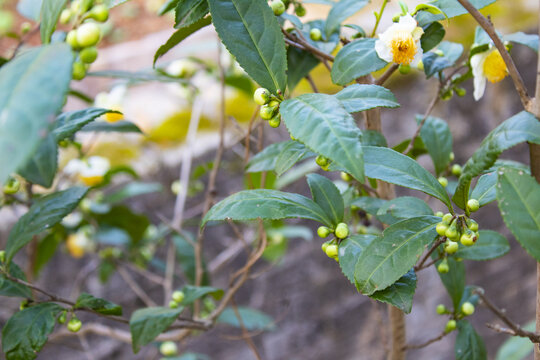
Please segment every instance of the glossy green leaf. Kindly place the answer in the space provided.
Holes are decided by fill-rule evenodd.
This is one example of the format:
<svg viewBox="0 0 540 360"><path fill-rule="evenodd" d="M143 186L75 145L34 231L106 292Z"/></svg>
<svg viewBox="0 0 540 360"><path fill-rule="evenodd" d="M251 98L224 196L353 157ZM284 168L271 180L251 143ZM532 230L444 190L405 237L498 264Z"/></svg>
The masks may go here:
<svg viewBox="0 0 540 360"><path fill-rule="evenodd" d="M271 144L251 158L247 165L246 170L249 173L275 170L277 159L280 154L285 147L291 146L292 140L288 141L276 143Z"/></svg>
<svg viewBox="0 0 540 360"><path fill-rule="evenodd" d="M407 314L411 312L414 294L416 289L417 279L415 272L411 270L404 275L388 288L374 293L370 295L370 298L393 305Z"/></svg>
<svg viewBox="0 0 540 360"><path fill-rule="evenodd" d="M354 275L356 264L362 252L373 240L377 239L377 235L363 234L356 234L350 236L340 242L338 250L339 265L343 273L354 286L355 284Z"/></svg>
<svg viewBox="0 0 540 360"><path fill-rule="evenodd" d="M366 177L379 179L384 181L424 192L437 198L447 205L449 209L452 208L449 197L445 190L440 184L437 179L421 166L414 160L389 148L365 146L363 146Z"/></svg>
<svg viewBox="0 0 540 360"><path fill-rule="evenodd" d="M367 0L340 0L333 5L327 17L325 31L326 36L329 37L334 32L338 31L343 21L344 21L366 6L370 2Z"/></svg>
<svg viewBox="0 0 540 360"><path fill-rule="evenodd" d="M142 195L153 193L159 193L163 192L163 186L159 183L156 182L152 183L134 182L130 182L121 189L116 192L109 194L105 197L104 201L108 203L114 203L123 201L130 198Z"/></svg>
<svg viewBox="0 0 540 360"><path fill-rule="evenodd" d="M295 141L288 141L285 145L279 154L276 159L275 170L278 176L282 175L299 161L311 156L315 156L315 154L307 149L302 143Z"/></svg>
<svg viewBox="0 0 540 360"><path fill-rule="evenodd" d="M284 93L287 82L286 73L287 68L285 44L281 29L275 16L265 0L209 0L210 9L213 19L214 26L223 43L246 72L261 86L276 94L279 89Z"/></svg>
<svg viewBox="0 0 540 360"><path fill-rule="evenodd" d="M456 360L487 360L487 355L485 345L483 340L479 334L477 334L472 325L466 320L460 320L458 323L458 332L455 343L455 352Z"/></svg>
<svg viewBox="0 0 540 360"><path fill-rule="evenodd" d="M540 186L533 177L520 170L505 168L500 168L498 172L497 197L499 208L505 224L525 250L538 261L540 261L540 243L538 240L540 237Z"/></svg>
<svg viewBox="0 0 540 360"><path fill-rule="evenodd" d="M432 22L428 27L424 29L424 33L421 38L421 46L424 53L425 53L437 46L444 38L446 32L443 25L438 22Z"/></svg>
<svg viewBox="0 0 540 360"><path fill-rule="evenodd" d="M184 308L181 306L175 309L160 307L150 307L136 310L132 315L129 322L132 339L132 344L133 350L136 354L140 349L140 347L148 344L153 341L156 337L168 329L178 317Z"/></svg>
<svg viewBox="0 0 540 360"><path fill-rule="evenodd" d="M433 215L432 209L421 199L414 197L404 196L406 197L399 197L385 202L377 211L376 215L379 220L385 224L390 225L409 218L422 216L425 215Z"/></svg>
<svg viewBox="0 0 540 360"><path fill-rule="evenodd" d="M176 8L176 7L181 0L167 0L160 8L157 13L160 17L161 16L171 11Z"/></svg>
<svg viewBox="0 0 540 360"><path fill-rule="evenodd" d="M362 134L351 115L342 107L340 102L334 96L323 94L305 94L293 99L285 100L280 107L280 113L291 135L306 145L309 149L330 159L360 181L364 181L364 172L361 139Z"/></svg>
<svg viewBox="0 0 540 360"><path fill-rule="evenodd" d="M331 78L334 83L340 85L346 85L356 79L381 69L387 65L387 62L379 58L375 50L375 43L376 39L364 38L352 42L346 45L338 52L331 70Z"/></svg>
<svg viewBox="0 0 540 360"><path fill-rule="evenodd" d="M50 133L41 143L31 158L23 167L18 170L19 174L29 181L47 188L51 187L57 170L57 166L58 148L55 137Z"/></svg>
<svg viewBox="0 0 540 360"><path fill-rule="evenodd" d="M37 354L46 343L49 335L53 331L56 321L56 316L64 309L55 303L43 303L27 308L14 314L7 322L2 330L2 349L5 354L7 360L32 360L36 358Z"/></svg>
<svg viewBox="0 0 540 360"><path fill-rule="evenodd" d="M435 6L441 10L449 18L450 18L465 14L467 13L466 9L461 6L457 0L435 0L427 4ZM419 26L423 26L432 22L442 20L446 17L441 14L432 14L425 11L420 11L417 16L417 21L419 22ZM478 9L480 9L496 1L494 0L470 0L471 4Z"/></svg>
<svg viewBox="0 0 540 360"><path fill-rule="evenodd" d="M523 111L505 121L492 131L482 142L480 146L466 163L460 176L458 186L453 197L454 203L464 210L468 199L470 183L473 178L479 175L485 170L490 168L495 162L497 158L503 151L523 142L527 141L533 143L540 144L540 122L530 113Z"/></svg>
<svg viewBox="0 0 540 360"><path fill-rule="evenodd" d="M40 23L41 40L44 45L50 43L51 37L55 29L61 13L65 6L68 0L43 0L41 8L41 25Z"/></svg>
<svg viewBox="0 0 540 360"><path fill-rule="evenodd" d="M320 61L311 53L307 51L301 50L292 46L287 47L287 62L288 66L287 75L287 81L289 92L293 91L298 83L306 76L318 65Z"/></svg>
<svg viewBox="0 0 540 360"><path fill-rule="evenodd" d="M307 177L307 181L310 188L313 200L321 207L334 226L343 221L344 211L344 203L341 194L332 181L323 176L316 174L309 174Z"/></svg>
<svg viewBox="0 0 540 360"><path fill-rule="evenodd" d="M388 146L387 141L383 134L381 132L374 130L364 130L362 136L362 144L366 146L375 146L386 147Z"/></svg>
<svg viewBox="0 0 540 360"><path fill-rule="evenodd" d="M104 109L91 107L83 110L67 112L63 113L56 118L56 127L52 132L56 138L57 141L72 137L75 133L81 129L86 125L97 118L111 111Z"/></svg>
<svg viewBox="0 0 540 360"><path fill-rule="evenodd" d="M455 256L459 258L470 260L490 260L504 255L509 252L510 248L509 242L504 236L497 232L490 230L480 230L479 232L480 236L474 245L469 247L465 246L461 246Z"/></svg>
<svg viewBox="0 0 540 360"><path fill-rule="evenodd" d="M209 10L208 4L207 0L180 0L176 7L175 14L175 28L178 29L184 28L194 24L202 19L208 14Z"/></svg>
<svg viewBox="0 0 540 360"><path fill-rule="evenodd" d="M446 169L450 162L450 155L452 152L452 145L453 141L449 126L447 124L444 120L434 117L428 117L425 121L420 132L420 136L432 159L434 164L436 174L439 175ZM417 115L416 120L421 123L423 116Z"/></svg>
<svg viewBox="0 0 540 360"><path fill-rule="evenodd" d="M376 216L379 209L386 204L388 200L372 197L367 196L363 196L353 200L351 204L357 206L364 211L369 214Z"/></svg>
<svg viewBox="0 0 540 360"><path fill-rule="evenodd" d="M74 307L76 309L84 309L84 308L93 310L101 314L108 315L122 315L122 307L107 300L99 298L97 298L90 294L86 293L82 293L78 298Z"/></svg>
<svg viewBox="0 0 540 360"><path fill-rule="evenodd" d="M408 272L418 260L428 244L436 237L435 226L440 221L440 217L430 216L423 216L405 220L394 224L384 230L381 237L372 242L361 254L355 268L355 278L357 289L365 295L370 295L377 291L383 290L391 285Z"/></svg>
<svg viewBox="0 0 540 360"><path fill-rule="evenodd" d="M441 57L438 53L432 52L425 53L422 60L424 65L424 72L428 78L447 68L452 67L456 62L459 58L463 52L463 45L446 41L442 41L436 48L444 54Z"/></svg>
<svg viewBox="0 0 540 360"><path fill-rule="evenodd" d="M221 298L225 292L221 289L208 286L199 286L185 285L181 290L184 294L184 298L181 303L181 305L188 305L192 304L196 300L201 298L207 295L211 295L213 297L217 300L221 299Z"/></svg>
<svg viewBox="0 0 540 360"><path fill-rule="evenodd" d="M0 68L0 183L4 182L11 173L28 161L46 135L46 131L50 127L55 116L63 105L65 96L69 89L69 83L71 79L73 55L70 47L65 42L34 48L24 52Z"/></svg>
<svg viewBox="0 0 540 360"><path fill-rule="evenodd" d="M479 177L478 181L475 187L471 193L470 198L478 200L481 207L488 204L496 199L496 194L497 174L494 172L490 172L492 173L485 174Z"/></svg>
<svg viewBox="0 0 540 360"><path fill-rule="evenodd" d="M251 331L262 330L273 330L275 326L273 319L263 312L254 309L238 306L237 310L242 321L243 327L247 330ZM241 326L235 311L233 308L227 307L220 315L217 320L217 323L227 324L236 327L240 328Z"/></svg>
<svg viewBox="0 0 540 360"><path fill-rule="evenodd" d="M121 120L122 121L110 122L103 121L95 122L91 122L84 126L80 131L83 132L111 132L134 133L142 133L141 129L135 124L129 121Z"/></svg>
<svg viewBox="0 0 540 360"><path fill-rule="evenodd" d="M50 194L38 199L30 208L28 212L20 218L10 231L6 246L6 260L9 262L20 249L33 239L32 237L53 226L58 223L66 216L72 212L89 189L85 187L73 187L66 190Z"/></svg>
<svg viewBox="0 0 540 360"><path fill-rule="evenodd" d="M512 42L524 45L532 49L536 52L538 52L538 35L536 34L528 34L521 32L517 32L515 33L503 36L503 40Z"/></svg>
<svg viewBox="0 0 540 360"><path fill-rule="evenodd" d="M216 204L211 208L205 216L201 224L202 227L209 221L216 221L229 219L242 221L260 218L267 220L272 220L290 218L301 218L314 220L322 223L328 226L332 226L332 222L321 207L313 201L301 195L292 193L288 193L275 190L261 189L259 190L247 190L238 192L230 196Z"/></svg>
<svg viewBox="0 0 540 360"><path fill-rule="evenodd" d="M212 21L211 17L206 17L188 26L182 28L178 30L169 38L165 44L159 47L154 56L153 64L155 64L158 59L185 39L202 28L208 26Z"/></svg>
<svg viewBox="0 0 540 360"><path fill-rule="evenodd" d="M375 85L359 84L352 84L334 95L342 104L345 109L350 113L360 112L378 107L391 108L395 108L400 106L392 92L384 87Z"/></svg>
<svg viewBox="0 0 540 360"><path fill-rule="evenodd" d="M3 296L14 297L33 298L31 290L26 286L10 280L4 276L5 275L0 274L0 295ZM26 276L19 266L12 262L8 265L9 267L9 274L14 277L23 281L27 281Z"/></svg>
<svg viewBox="0 0 540 360"><path fill-rule="evenodd" d="M449 294L453 304L454 309L459 309L459 305L465 290L465 267L462 261L456 261L454 257L448 257L447 260L449 268L449 273L438 273L444 286ZM439 256L434 253L432 256L433 257ZM441 261L438 261L436 264L437 267Z"/></svg>
<svg viewBox="0 0 540 360"><path fill-rule="evenodd" d="M506 340L498 350L496 355L495 360L521 360L530 359L534 349L534 344L528 338L518 337L511 337ZM534 332L535 330L535 321L531 321L523 327L524 330Z"/></svg>

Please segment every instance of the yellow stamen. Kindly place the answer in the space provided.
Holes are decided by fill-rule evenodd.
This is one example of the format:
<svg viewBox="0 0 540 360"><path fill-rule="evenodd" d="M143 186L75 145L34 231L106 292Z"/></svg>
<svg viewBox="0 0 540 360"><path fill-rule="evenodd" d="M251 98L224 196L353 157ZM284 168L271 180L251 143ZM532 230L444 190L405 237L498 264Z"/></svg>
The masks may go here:
<svg viewBox="0 0 540 360"><path fill-rule="evenodd" d="M80 258L84 256L85 252L84 248L80 245L76 234L72 234L68 236L68 238L66 244L67 249L71 256L75 258Z"/></svg>
<svg viewBox="0 0 540 360"><path fill-rule="evenodd" d="M94 186L100 184L103 180L103 176L83 176L79 175L79 179L87 186Z"/></svg>
<svg viewBox="0 0 540 360"><path fill-rule="evenodd" d="M499 51L498 50L494 50L487 56L484 62L483 69L485 77L491 82L494 83L498 82L504 79L508 73L506 65Z"/></svg>
<svg viewBox="0 0 540 360"><path fill-rule="evenodd" d="M124 115L123 114L113 113L107 113L103 115L104 119L108 122L113 123L124 119ZM116 110L118 109L113 109Z"/></svg>
<svg viewBox="0 0 540 360"><path fill-rule="evenodd" d="M391 40L391 47L393 58L393 62L398 64L402 64L409 65L413 60L417 52L417 47L413 38L412 34L404 31L401 31L396 33L395 37Z"/></svg>

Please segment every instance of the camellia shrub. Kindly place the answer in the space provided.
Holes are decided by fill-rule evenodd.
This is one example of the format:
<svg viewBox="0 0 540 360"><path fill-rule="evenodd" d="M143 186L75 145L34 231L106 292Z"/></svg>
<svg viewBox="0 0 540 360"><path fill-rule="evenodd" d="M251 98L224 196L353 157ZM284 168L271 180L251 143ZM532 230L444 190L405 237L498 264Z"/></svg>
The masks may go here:
<svg viewBox="0 0 540 360"><path fill-rule="evenodd" d="M306 7L298 0L168 0L159 11L160 15L174 12L176 31L155 53L154 69L143 74L118 71L91 73L110 8L126 1L102 0L43 0L38 13L35 1L20 0L20 11L38 14L33 31L40 33L42 46L29 47L23 34L14 53L0 61L0 181L3 185L2 205L26 209L11 229L0 258L0 296L23 298L20 307L2 327L2 349L7 360L36 358L50 336L90 333L131 343L134 354L148 344L157 343L162 357L180 359L205 358L191 352L179 356L177 343L190 336L197 336L220 323L238 326L242 331L268 329L274 322L260 311L236 306L234 296L250 276L251 267L263 256L272 259L283 255L285 235L300 231L298 226L286 227L280 220L296 218L318 226L319 245L361 295L388 304L390 335L389 360L405 359L407 349L427 346L456 330L455 355L457 359L488 359L485 344L468 319L482 303L505 324L494 329L540 344L540 335L517 326L478 286L466 285L464 261L491 260L509 252L508 239L474 220L476 210L495 201L507 227L529 255L540 262L540 95L530 96L510 54L515 42L538 52L538 36L523 33L503 34L495 29L498 17L487 18L478 11L496 0L437 0L411 8L401 1L399 14L388 14L386 0L380 0L369 30L346 20L369 4L367 0L317 1L329 7L327 18L303 22ZM135 212L124 200L139 195L161 191L161 184L139 182L133 168L113 166L105 157L88 155L76 134L83 132L142 132L136 125L124 119L118 99L126 89L121 87L94 99L98 107L62 112L68 95L95 102L71 88L71 82L93 75L140 81L160 81L181 83L193 98L190 128L197 128L202 105L197 99L199 91L191 80L200 71L219 80L223 105L227 85L249 93L258 107L241 141L246 143L245 171L251 175L245 189L216 201L216 180L226 151L224 136L228 121L223 109L220 117L219 144L213 161L191 174L189 155L183 159L181 179L172 186L177 198L173 219L151 224L148 215ZM474 100L481 101L486 88L510 76L524 109L490 131L464 166L454 163L452 134L445 120L430 115L436 104L453 96L469 96L461 86L472 80ZM99 260L99 277L104 282L117 271L146 306L126 315L120 305L84 292L66 299L35 283L40 271L62 246L75 258L93 253ZM418 115L415 134L390 148L381 129L381 114L400 106L390 89L383 87L389 78L413 71L425 73L425 80L439 85L423 115ZM449 295L449 306L437 305L436 313L449 319L440 334L417 345L406 344L405 315L411 311L419 271L434 267ZM247 253L245 264L231 273L228 288L213 287L204 257L205 228L227 221ZM157 60L192 34L211 24L239 66L186 58L161 67ZM265 180L281 176L300 162L312 165L305 178L312 197L282 191ZM185 230L183 215L186 198L192 195L191 181L207 174L209 178L194 234ZM478 23L472 47L445 40L445 26L464 13ZM129 277L125 266L163 287L162 306ZM320 93L309 73L321 63L327 70L325 76L343 89L333 94ZM530 164L498 159L501 152L526 141L530 148ZM291 140L267 144L261 127L286 128ZM58 165L58 152L74 147L80 155L63 168ZM293 91L302 78L308 80L313 92L294 96ZM395 197L394 186L412 189L417 196ZM426 154L433 160L432 173L416 160ZM134 178L110 191L119 173ZM434 212L424 196L439 202L444 211ZM87 325L77 317L83 311L96 319ZM384 16L393 19L389 27L378 26ZM26 262L25 272L17 263ZM253 137L258 144L250 148Z"/></svg>

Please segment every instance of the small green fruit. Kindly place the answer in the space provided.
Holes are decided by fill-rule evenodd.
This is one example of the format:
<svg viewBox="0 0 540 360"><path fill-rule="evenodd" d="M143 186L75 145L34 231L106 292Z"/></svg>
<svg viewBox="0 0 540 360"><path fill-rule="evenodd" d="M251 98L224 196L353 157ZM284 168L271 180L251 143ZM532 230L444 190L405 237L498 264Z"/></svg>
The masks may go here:
<svg viewBox="0 0 540 360"><path fill-rule="evenodd" d="M454 320L449 320L446 325L445 328L445 332L449 333L456 329L457 325L456 321Z"/></svg>
<svg viewBox="0 0 540 360"><path fill-rule="evenodd" d="M473 314L475 310L475 306L472 303L468 302L464 302L461 309L462 313L466 316L469 316Z"/></svg>
<svg viewBox="0 0 540 360"><path fill-rule="evenodd" d="M5 252L6 251L2 250L0 252L0 262L3 263L5 262Z"/></svg>
<svg viewBox="0 0 540 360"><path fill-rule="evenodd" d="M453 240L453 241L458 239L459 237L459 233L456 227L454 222L450 227L446 230L445 235L448 239Z"/></svg>
<svg viewBox="0 0 540 360"><path fill-rule="evenodd" d="M176 301L172 300L170 301L169 302L169 308L174 309L178 308L179 304Z"/></svg>
<svg viewBox="0 0 540 360"><path fill-rule="evenodd" d="M265 88L258 88L254 93L253 98L255 102L259 105L267 105L270 100L270 91Z"/></svg>
<svg viewBox="0 0 540 360"><path fill-rule="evenodd" d="M449 213L445 214L442 218L442 222L448 225L450 225L453 219L453 215Z"/></svg>
<svg viewBox="0 0 540 360"><path fill-rule="evenodd" d="M273 118L275 114L276 110L276 108L275 107L271 107L267 105L263 105L260 110L260 117L264 120L269 120Z"/></svg>
<svg viewBox="0 0 540 360"><path fill-rule="evenodd" d="M186 295L182 292L184 291L174 291L172 294L172 298L176 303L180 303L184 300L185 296Z"/></svg>
<svg viewBox="0 0 540 360"><path fill-rule="evenodd" d="M178 350L177 346L174 342L170 341L166 341L161 344L159 349L161 354L168 357L177 355L178 354Z"/></svg>
<svg viewBox="0 0 540 360"><path fill-rule="evenodd" d="M96 47L87 47L89 48L84 48L79 54L80 59L83 63L87 64L91 64L92 63L97 59L98 53Z"/></svg>
<svg viewBox="0 0 540 360"><path fill-rule="evenodd" d="M320 41L322 38L322 33L319 28L314 28L310 30L310 39L314 41Z"/></svg>
<svg viewBox="0 0 540 360"><path fill-rule="evenodd" d="M438 304L440 305L437 305L436 309L436 313L440 315L442 315L446 313L447 311L446 307L442 304Z"/></svg>
<svg viewBox="0 0 540 360"><path fill-rule="evenodd" d="M444 261L440 263L437 268L438 272L444 274L449 272L449 266L447 262L445 261Z"/></svg>
<svg viewBox="0 0 540 360"><path fill-rule="evenodd" d="M93 19L99 22L104 22L108 20L109 14L109 10L106 5L102 4L98 5L96 5L91 11L89 15Z"/></svg>
<svg viewBox="0 0 540 360"><path fill-rule="evenodd" d="M474 212L478 210L480 206L479 201L475 199L469 199L467 203L467 208L470 212Z"/></svg>
<svg viewBox="0 0 540 360"><path fill-rule="evenodd" d="M462 171L462 167L458 164L454 164L452 167L451 171L454 176L459 177L461 175Z"/></svg>
<svg viewBox="0 0 540 360"><path fill-rule="evenodd" d="M78 318L74 317L72 317L68 323L67 327L69 331L74 332L74 333L79 331L82 325L82 323Z"/></svg>
<svg viewBox="0 0 540 360"><path fill-rule="evenodd" d="M467 222L467 226L471 231L476 232L478 231L479 227L478 223L472 219L467 219L466 224Z"/></svg>
<svg viewBox="0 0 540 360"><path fill-rule="evenodd" d="M353 180L353 177L349 174L345 172L341 172L340 176L343 181L349 182Z"/></svg>
<svg viewBox="0 0 540 360"><path fill-rule="evenodd" d="M457 242L451 241L450 240L446 242L444 248L445 252L449 254L453 254L457 252L459 248L459 244Z"/></svg>
<svg viewBox="0 0 540 360"><path fill-rule="evenodd" d="M439 211L435 213L435 216L442 218L444 216L443 212Z"/></svg>
<svg viewBox="0 0 540 360"><path fill-rule="evenodd" d="M61 24L68 24L71 19L73 14L71 10L69 9L65 9L61 12L60 19L61 20L59 20Z"/></svg>
<svg viewBox="0 0 540 360"><path fill-rule="evenodd" d="M329 165L330 162L329 159L321 155L318 155L315 160L315 161L320 167L324 167Z"/></svg>
<svg viewBox="0 0 540 360"><path fill-rule="evenodd" d="M28 33L31 29L31 24L28 22L23 22L22 24L21 22L20 30L23 35Z"/></svg>
<svg viewBox="0 0 540 360"><path fill-rule="evenodd" d="M86 75L86 68L84 64L80 62L74 62L73 65L72 76L74 80L83 80Z"/></svg>
<svg viewBox="0 0 540 360"><path fill-rule="evenodd" d="M306 8L299 4L295 7L295 12L298 17L302 17L306 15Z"/></svg>
<svg viewBox="0 0 540 360"><path fill-rule="evenodd" d="M281 121L281 117L280 114L275 115L273 118L269 120L269 124L272 128L276 128L280 126Z"/></svg>
<svg viewBox="0 0 540 360"><path fill-rule="evenodd" d="M75 49L79 48L79 45L77 39L77 30L72 30L68 32L66 36L66 43L67 43L72 47L70 48Z"/></svg>
<svg viewBox="0 0 540 360"><path fill-rule="evenodd" d="M465 96L467 92L466 89L459 87L455 87L454 90L457 95L461 97Z"/></svg>
<svg viewBox="0 0 540 360"><path fill-rule="evenodd" d="M340 223L336 226L335 233L335 234L337 238L342 239L346 238L349 234L349 229L346 223Z"/></svg>
<svg viewBox="0 0 540 360"><path fill-rule="evenodd" d="M473 233L469 230L461 235L460 240L461 243L466 246L472 246L474 243L474 233Z"/></svg>
<svg viewBox="0 0 540 360"><path fill-rule="evenodd" d="M335 244L331 244L326 247L326 251L325 252L328 257L332 258L336 258L338 255L338 246Z"/></svg>
<svg viewBox="0 0 540 360"><path fill-rule="evenodd" d="M326 253L327 247L330 245L329 242L324 242L321 247L322 251Z"/></svg>
<svg viewBox="0 0 540 360"><path fill-rule="evenodd" d="M450 162L454 161L455 157L454 151L453 153L452 151L449 155L449 158Z"/></svg>
<svg viewBox="0 0 540 360"><path fill-rule="evenodd" d="M20 183L17 179L13 177L9 177L3 187L3 192L6 194L11 195L17 193L20 188Z"/></svg>
<svg viewBox="0 0 540 360"><path fill-rule="evenodd" d="M66 321L67 316L67 312L65 311L63 311L57 320L58 323L60 324L64 324Z"/></svg>
<svg viewBox="0 0 540 360"><path fill-rule="evenodd" d="M286 9L284 3L280 0L273 0L270 5L274 13L274 15L278 16L284 13Z"/></svg>
<svg viewBox="0 0 540 360"><path fill-rule="evenodd" d="M443 187L447 187L448 183L448 182L447 178L443 177L440 177L439 176L438 181Z"/></svg>
<svg viewBox="0 0 540 360"><path fill-rule="evenodd" d="M317 232L318 236L322 238L326 238L332 231L328 227L324 226L320 226L317 230Z"/></svg>
<svg viewBox="0 0 540 360"><path fill-rule="evenodd" d="M411 69L410 65L402 64L399 67L399 72L404 75L406 75L410 73Z"/></svg>
<svg viewBox="0 0 540 360"><path fill-rule="evenodd" d="M80 26L77 30L76 35L77 33L77 42L80 47L88 47L96 45L99 41L100 37L100 30L98 26L94 23L88 22L90 23L85 23Z"/></svg>
<svg viewBox="0 0 540 360"><path fill-rule="evenodd" d="M437 234L441 236L445 236L446 232L448 229L448 225L445 224L441 222L436 225L436 230Z"/></svg>

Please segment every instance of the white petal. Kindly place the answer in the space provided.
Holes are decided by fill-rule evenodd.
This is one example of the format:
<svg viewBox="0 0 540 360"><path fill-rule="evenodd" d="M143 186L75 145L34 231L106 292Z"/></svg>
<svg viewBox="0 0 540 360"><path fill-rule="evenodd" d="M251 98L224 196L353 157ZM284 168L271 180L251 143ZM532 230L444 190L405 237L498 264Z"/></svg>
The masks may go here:
<svg viewBox="0 0 540 360"><path fill-rule="evenodd" d="M63 170L65 173L70 175L78 173L84 166L84 164L81 160L77 159L71 159L64 168Z"/></svg>
<svg viewBox="0 0 540 360"><path fill-rule="evenodd" d="M476 76L478 77L474 77L474 98L477 102L483 95L485 90L486 84L486 78L482 76Z"/></svg>
<svg viewBox="0 0 540 360"><path fill-rule="evenodd" d="M386 45L384 41L380 39L375 42L375 50L378 56L383 60L390 62L393 60L393 56L390 47Z"/></svg>
<svg viewBox="0 0 540 360"><path fill-rule="evenodd" d="M412 63L411 61L411 66L412 66L416 67L420 61L422 61L423 56L423 52L420 41L418 41L415 43L417 47L417 51L414 57Z"/></svg>
<svg viewBox="0 0 540 360"><path fill-rule="evenodd" d="M483 68L486 57L489 55L490 51L479 53L472 56L470 62L472 70L474 81L474 98L477 102L483 95L485 90L486 83L486 79Z"/></svg>
<svg viewBox="0 0 540 360"><path fill-rule="evenodd" d="M124 98L127 91L127 87L124 85L118 85L113 87L109 93L109 101L112 103L121 103Z"/></svg>
<svg viewBox="0 0 540 360"><path fill-rule="evenodd" d="M405 14L407 15L400 17L398 25L400 30L406 31L410 33L412 33L418 25L416 20L409 14Z"/></svg>

